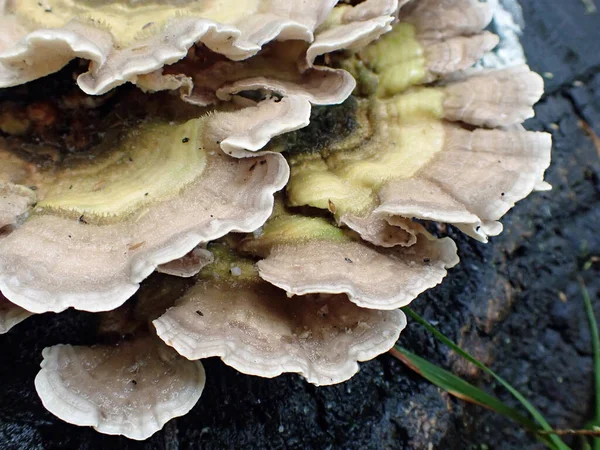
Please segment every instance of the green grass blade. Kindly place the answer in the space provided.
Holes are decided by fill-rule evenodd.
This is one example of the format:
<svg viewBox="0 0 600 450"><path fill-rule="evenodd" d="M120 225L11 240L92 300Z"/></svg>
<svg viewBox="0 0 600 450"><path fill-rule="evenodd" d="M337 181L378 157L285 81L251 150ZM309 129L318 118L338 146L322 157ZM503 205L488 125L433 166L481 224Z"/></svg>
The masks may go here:
<svg viewBox="0 0 600 450"><path fill-rule="evenodd" d="M581 286L581 290L584 303L589 322L592 339L592 344L594 367L595 395L595 417L588 425L589 429L595 426L600 426L600 339L597 322L589 294L584 282L580 277L579 281ZM600 438L593 438L593 450L600 450Z"/></svg>
<svg viewBox="0 0 600 450"><path fill-rule="evenodd" d="M393 354L399 359L426 379L437 386L460 399L486 407L494 411L510 418L516 422L532 430L536 430L538 426L528 418L524 416L515 409L508 406L499 399L446 370L422 358L402 347L397 345L393 348L400 354Z"/></svg>
<svg viewBox="0 0 600 450"><path fill-rule="evenodd" d="M508 406L499 399L446 370L422 358L402 347L396 345L390 353L409 367L433 384L454 396L462 400L482 406L492 410L509 418L531 431L535 432L539 428L535 423L515 409ZM537 435L536 437L551 449L555 450L559 448L546 436Z"/></svg>
<svg viewBox="0 0 600 450"><path fill-rule="evenodd" d="M552 428L543 416L528 400L506 381L481 362L465 351L431 325L410 308L406 307L401 309L414 320L423 326L439 340L468 361L495 379L518 400L531 415L543 430L553 432ZM549 438L558 449L563 450L571 450L557 435L549 435Z"/></svg>

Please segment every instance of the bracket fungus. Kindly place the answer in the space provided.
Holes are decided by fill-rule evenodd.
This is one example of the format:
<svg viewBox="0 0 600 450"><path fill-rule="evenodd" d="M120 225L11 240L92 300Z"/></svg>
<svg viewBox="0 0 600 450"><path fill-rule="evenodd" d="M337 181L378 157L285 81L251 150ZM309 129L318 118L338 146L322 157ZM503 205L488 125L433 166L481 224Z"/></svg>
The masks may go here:
<svg viewBox="0 0 600 450"><path fill-rule="evenodd" d="M102 2L91 0L1 0L0 5L0 23L5 31L0 44L0 87L14 86L57 71L72 59L78 57L91 61L89 71L77 77L79 86L88 94L101 94L127 81L135 82L137 76L150 73L186 57L189 47L201 43L214 52L233 60L241 60L254 56L267 42L297 40L318 44L318 48L310 52L311 59L325 50L341 48L350 43L342 39L351 25L355 41L375 38L389 29L397 3L393 0L370 0L355 13L337 14L338 22L326 25L325 37L320 39L315 32L325 21L336 4L337 0L306 0L301 2L283 3L274 0L201 2L189 0L171 2L153 1Z"/></svg>
<svg viewBox="0 0 600 450"><path fill-rule="evenodd" d="M406 324L406 318L400 310L380 311L359 308L342 295L329 295L325 294L288 298L285 292L261 280L252 259L240 257L224 244L217 244L212 248L215 253L215 267L202 273L194 286L163 315L154 321L158 336L188 359L195 360L217 355L227 364L244 373L265 377L273 377L285 372L298 372L313 384L321 385L338 383L349 379L358 369L357 361L369 360L391 348Z"/></svg>
<svg viewBox="0 0 600 450"><path fill-rule="evenodd" d="M269 215L273 204L273 193L283 187L288 177L288 168L280 154L268 153L238 160L224 154L217 143L229 138L230 130L219 126L223 119L216 113L185 121L169 122L156 117L136 123L118 124L108 128L101 143L85 155L65 153L63 160L18 181L21 186L36 185L37 205L29 210L27 219L16 229L0 238L0 289L12 302L33 312L60 311L70 307L91 311L109 310L118 307L137 290L139 283L160 265L181 257L202 242L208 242L233 231L252 231L261 225ZM240 120L227 128L244 135L245 122ZM1 198L3 209L15 202ZM7 177L4 165L0 170L0 179Z"/></svg>
<svg viewBox="0 0 600 450"><path fill-rule="evenodd" d="M77 425L90 426L105 434L120 434L132 439L143 440L160 430L167 421L187 413L200 398L205 382L204 368L200 362L186 360L164 345L154 337L138 337L131 341L124 341L115 346L95 346L89 347L65 345L58 345L44 349L41 370L35 380L36 389L45 407L61 419Z"/></svg>
<svg viewBox="0 0 600 450"><path fill-rule="evenodd" d="M468 234L482 241L503 230L498 220L516 203L534 190L549 187L543 181L544 170L550 165L551 140L548 134L524 131L519 124L533 115L533 105L543 94L543 79L525 66L482 72L463 71L495 43L495 39L476 39L491 17L488 5L472 0L448 2L449 11L440 7L443 2L426 0L407 4L407 13L401 10L400 21L390 33L339 63L353 71L359 82L358 92L368 94L364 98L350 99L346 108L350 126L326 146L314 146L306 151L301 148L289 158L292 174L286 189L291 206L310 206L332 211L339 223L349 226L377 245L403 245L410 230L403 218L414 218L452 223ZM443 59L444 70L433 70L432 57L440 57L439 52L429 52L427 45L447 46ZM468 49L452 51L453 39L462 33L470 33ZM443 23L434 32L425 17ZM461 18L453 21L440 20L440 16ZM428 83L438 78L443 82L432 85ZM468 13L461 12L461 8L469 5Z"/></svg>
<svg viewBox="0 0 600 450"><path fill-rule="evenodd" d="M482 241L503 231L499 220L517 202L536 190L550 189L542 179L550 161L550 136L525 130L522 125L543 93L543 80L525 65L485 71L475 64L499 42L487 29L495 3L472 0L371 0L339 3L335 0L275 1L194 1L0 0L0 89L0 138L0 335L32 314L75 308L101 314L96 346L57 345L46 348L35 385L45 407L65 421L143 440L194 406L204 387L204 369L198 360L215 356L243 373L266 377L296 372L318 386L342 382L357 372L360 363L391 349L407 321L400 308L441 281L458 260L456 244L448 237L430 234L432 222L445 222ZM74 76L78 85L47 100L49 79ZM87 67L76 62L63 69L74 58L90 61Z"/></svg>
<svg viewBox="0 0 600 450"><path fill-rule="evenodd" d="M440 283L448 269L457 264L456 246L450 238L436 239L417 223L411 225L419 237L415 244L407 248L391 249L372 246L352 234L346 232L323 218L289 214L280 206L262 229L258 236L250 235L239 244L240 251L264 258L256 263L260 277L294 295L317 294L347 294L350 301L363 308L393 310L406 305L424 291Z"/></svg>
<svg viewBox="0 0 600 450"><path fill-rule="evenodd" d="M155 336L150 327L151 321L161 315L187 288L189 284L187 279L154 274L142 287L131 301L115 310L100 313L96 334L98 344L90 346L55 345L44 349L41 369L35 380L35 386L44 406L55 415L72 424L90 426L103 433L110 434L120 434L132 439L143 440L160 430L167 421L185 414L196 404L204 388L206 374L200 361L190 361L180 356Z"/></svg>

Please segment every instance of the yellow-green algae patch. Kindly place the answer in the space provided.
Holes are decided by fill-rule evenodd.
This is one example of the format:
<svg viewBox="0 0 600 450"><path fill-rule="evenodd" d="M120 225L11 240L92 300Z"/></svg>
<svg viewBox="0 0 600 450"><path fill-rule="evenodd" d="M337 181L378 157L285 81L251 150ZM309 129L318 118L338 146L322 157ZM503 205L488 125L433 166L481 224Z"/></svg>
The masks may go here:
<svg viewBox="0 0 600 450"><path fill-rule="evenodd" d="M241 251L258 256L267 256L271 249L278 246L302 244L311 241L346 242L353 240L348 234L325 218L309 216L288 212L281 201L275 203L274 213L261 229L244 239L240 245Z"/></svg>
<svg viewBox="0 0 600 450"><path fill-rule="evenodd" d="M55 170L42 178L45 185L39 187L41 198L35 210L36 213L62 213L84 215L86 220L99 220L127 216L139 210L145 203L164 199L176 193L201 175L206 165L206 156L201 144L203 118L191 120L183 124L148 122L139 124L120 136L113 136L110 130L103 143L84 156L69 158Z"/></svg>
<svg viewBox="0 0 600 450"><path fill-rule="evenodd" d="M207 248L214 256L214 261L202 269L198 275L198 279L219 281L229 284L255 282L260 281L257 269L252 259L239 255L225 242L215 242L208 245Z"/></svg>
<svg viewBox="0 0 600 450"><path fill-rule="evenodd" d="M9 10L23 20L41 28L59 28L74 20L93 24L110 31L119 46L129 46L137 40L142 39L161 30L168 21L175 17L194 17L207 19L223 23L234 23L259 9L259 0L211 0L205 1L183 0L168 3L160 1L127 1L123 2L94 0L13 0L9 6Z"/></svg>
<svg viewBox="0 0 600 450"><path fill-rule="evenodd" d="M339 218L346 213L364 215L377 206L377 191L390 181L411 178L439 152L444 148L444 131L441 119L443 112L443 94L436 89L420 88L384 100L375 98L359 100L355 115L358 126L346 137L335 142L318 152L304 152L290 155L288 159L291 167L291 177L287 187L288 201L291 206L302 206L306 205L329 210Z"/></svg>
<svg viewBox="0 0 600 450"><path fill-rule="evenodd" d="M412 86L420 84L425 80L427 72L427 62L425 52L416 35L416 30L413 25L405 23L399 23L389 32L363 49L356 55L342 62L342 66L353 74L366 93L375 93L380 97L385 97L402 92Z"/></svg>

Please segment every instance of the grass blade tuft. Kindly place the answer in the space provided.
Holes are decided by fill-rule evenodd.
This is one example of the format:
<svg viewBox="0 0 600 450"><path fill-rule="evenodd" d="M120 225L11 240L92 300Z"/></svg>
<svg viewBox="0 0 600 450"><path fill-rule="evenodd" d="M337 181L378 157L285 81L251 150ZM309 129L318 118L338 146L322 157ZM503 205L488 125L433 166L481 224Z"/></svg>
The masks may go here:
<svg viewBox="0 0 600 450"><path fill-rule="evenodd" d="M405 307L401 309L411 318L423 326L439 340L468 361L483 371L491 376L515 397L531 415L543 430L549 433L549 438L557 449L562 450L571 450L557 434L550 434L554 431L547 421L539 411L521 394L511 385L484 364L462 349L456 344L431 325L409 307Z"/></svg>
<svg viewBox="0 0 600 450"><path fill-rule="evenodd" d="M592 339L592 345L594 365L595 404L595 415L592 421L587 424L587 428L593 429L600 426L600 340L597 322L587 288L582 278L579 279L582 295L589 322ZM593 450L600 450L600 438L594 438L592 446Z"/></svg>

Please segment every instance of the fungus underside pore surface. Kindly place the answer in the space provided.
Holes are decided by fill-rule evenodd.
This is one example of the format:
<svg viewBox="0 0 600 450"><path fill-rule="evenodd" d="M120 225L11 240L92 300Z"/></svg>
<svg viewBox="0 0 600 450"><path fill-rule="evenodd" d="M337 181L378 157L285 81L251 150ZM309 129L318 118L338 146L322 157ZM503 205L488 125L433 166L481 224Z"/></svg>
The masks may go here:
<svg viewBox="0 0 600 450"><path fill-rule="evenodd" d="M588 17L566 0L558 2L554 11L541 1L531 0L523 2L529 27L524 41L532 67L541 72L554 72L546 97L536 109L539 117L527 125L534 129L552 131L556 140L553 165L547 176L555 191L532 196L503 219L506 231L487 246L471 241L450 228L449 234L457 241L462 262L445 284L424 295L415 306L429 319L437 321L436 326L486 362L490 363L531 397L556 427L581 425L589 415L591 380L590 342L574 274L583 273L595 303L598 299L598 263L591 258L600 253L600 245L594 224L600 221L598 180L600 169L595 144L579 125L584 121L600 134L598 104L600 81L591 68L600 64L595 55L585 48L593 40L576 42L569 36L556 36L557 23L564 23L566 17L592 33L598 16ZM0 376L5 387L0 394L0 437L9 449L82 448L81 441L97 447L112 446L128 449L166 449L176 444L181 448L216 448L250 445L263 448L318 448L326 441L334 448L371 448L426 449L431 442L435 448L480 448L480 444L511 450L537 448L529 437L515 434L513 426L492 414L451 400L386 356L362 365L361 373L344 385L315 389L293 375L266 380L240 375L214 359L207 362L207 388L198 406L187 416L175 420L145 443L133 443L122 438L99 435L88 429L69 426L43 410L29 381L37 374L42 347L59 343L92 344L96 338L90 334L97 320L92 314L71 312L58 316L36 317L4 337ZM479 375L449 355L416 328L403 333L403 343L420 354L451 366L458 372L477 382Z"/></svg>

